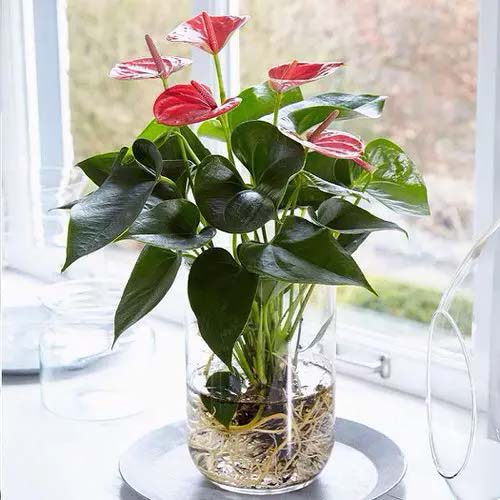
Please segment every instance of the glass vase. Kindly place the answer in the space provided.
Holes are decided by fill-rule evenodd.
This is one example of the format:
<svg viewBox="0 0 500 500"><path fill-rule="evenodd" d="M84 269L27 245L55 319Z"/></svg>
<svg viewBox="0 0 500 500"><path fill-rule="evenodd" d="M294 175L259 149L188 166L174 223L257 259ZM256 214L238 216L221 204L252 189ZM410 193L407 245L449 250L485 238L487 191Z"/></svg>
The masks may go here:
<svg viewBox="0 0 500 500"><path fill-rule="evenodd" d="M430 444L434 463L439 473L447 482L455 497L464 500L492 500L500 498L500 366L500 317L498 308L500 301L500 219L473 247L456 273L449 287L445 292L433 317L429 338L428 361L428 392L427 403Z"/></svg>
<svg viewBox="0 0 500 500"><path fill-rule="evenodd" d="M221 488L238 493L261 494L276 494L297 490L311 483L326 465L334 445L335 395L335 312L333 288L316 286L277 284L279 291L261 300L255 299L249 320L234 348L232 373L210 350L200 335L194 315L190 311L187 316L187 382L188 446L193 462L203 475Z"/></svg>
<svg viewBox="0 0 500 500"><path fill-rule="evenodd" d="M82 420L107 420L126 417L142 412L148 405L150 397L148 389L151 385L154 374L152 369L155 347L155 339L153 330L144 323L136 324L123 333L113 346L114 333L113 322L114 313L120 298L122 287L113 282L94 280L70 280L47 287L43 300L49 311L49 320L40 338L40 385L43 404L47 409L64 417Z"/></svg>

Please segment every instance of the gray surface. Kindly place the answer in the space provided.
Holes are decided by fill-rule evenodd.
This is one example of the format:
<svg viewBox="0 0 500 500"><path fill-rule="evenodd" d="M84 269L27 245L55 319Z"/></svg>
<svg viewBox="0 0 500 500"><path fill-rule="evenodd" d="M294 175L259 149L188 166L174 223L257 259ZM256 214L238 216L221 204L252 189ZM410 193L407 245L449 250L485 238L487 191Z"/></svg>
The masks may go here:
<svg viewBox="0 0 500 500"><path fill-rule="evenodd" d="M400 483L406 471L406 462L403 454L397 445L384 435L364 425L345 419L336 419L336 442L332 457L325 469L313 484L297 492L272 496L278 500L294 499L327 500L370 500L379 499ZM183 423L169 425L148 433L135 442L120 458L120 471L125 481L135 490L149 500L169 500L177 498L188 500L205 500L247 498L261 499L262 496L247 495L241 496L218 489L200 475L192 463L185 445L185 432ZM394 491L394 496L384 498L402 498L403 488L399 488L399 493Z"/></svg>

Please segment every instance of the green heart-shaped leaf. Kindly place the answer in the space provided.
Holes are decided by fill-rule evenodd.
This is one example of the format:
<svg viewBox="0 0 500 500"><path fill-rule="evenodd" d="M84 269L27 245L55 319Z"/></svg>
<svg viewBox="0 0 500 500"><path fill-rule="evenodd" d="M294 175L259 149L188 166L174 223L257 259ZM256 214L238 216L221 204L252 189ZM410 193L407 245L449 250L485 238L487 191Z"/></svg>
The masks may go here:
<svg viewBox="0 0 500 500"><path fill-rule="evenodd" d="M276 205L278 205L285 191L290 178L302 169L304 163L305 153L302 146L280 132L275 126L263 121L248 121L239 125L232 134L231 140L234 153L251 174L258 191L271 198Z"/></svg>
<svg viewBox="0 0 500 500"><path fill-rule="evenodd" d="M205 218L211 225L225 232L234 233L250 232L260 227L273 218L276 209L271 199L255 190L247 188L239 176L235 174L233 166L225 157L214 155L206 158L197 168L194 186L194 194L198 207Z"/></svg>
<svg viewBox="0 0 500 500"><path fill-rule="evenodd" d="M340 234L338 238L337 237L337 242L342 246L347 253L352 254L361 246L371 233L367 231L366 233L356 234Z"/></svg>
<svg viewBox="0 0 500 500"><path fill-rule="evenodd" d="M247 121L256 120L262 117L273 113L275 105L276 94L270 87L266 81L265 83L247 88L240 93L241 103L228 114L228 117L231 130L233 130L240 124ZM225 137L221 124L218 120L210 120L201 124L198 130L198 135L204 137L224 141ZM297 102L302 101L303 97L300 88L293 88L282 94L280 108Z"/></svg>
<svg viewBox="0 0 500 500"><path fill-rule="evenodd" d="M367 211L345 200L337 198L331 198L321 204L316 213L316 219L320 224L328 227L340 233L355 234L364 234L362 233L384 230L397 230L401 231L407 235L406 231L396 224L379 218Z"/></svg>
<svg viewBox="0 0 500 500"><path fill-rule="evenodd" d="M98 186L102 185L111 172L112 167L114 162L118 156L120 152L111 152L93 156L78 163L75 166L79 167L94 184Z"/></svg>
<svg viewBox="0 0 500 500"><path fill-rule="evenodd" d="M197 206L185 199L176 199L160 202L151 209L142 212L122 238L130 238L156 247L174 250L187 250L201 247L207 243L215 236L216 232L214 228L206 227L200 233L196 232L200 222L200 214Z"/></svg>
<svg viewBox="0 0 500 500"><path fill-rule="evenodd" d="M99 188L72 207L70 212L71 216L68 229L66 262L63 267L63 271L75 261L81 257L100 249L120 236L132 223L140 213L157 182L162 166L162 161L158 151L151 142L151 147L139 141L150 142L142 139L135 142L142 164L138 167L138 162L123 166L121 162L127 152L127 148L123 148L114 163L110 175ZM157 169L156 177L152 177L148 170L153 166Z"/></svg>
<svg viewBox="0 0 500 500"><path fill-rule="evenodd" d="M164 297L172 285L175 279L182 260L179 254L168 250L149 246L145 246L140 255L133 269L122 296L115 315L115 342L123 332L151 311Z"/></svg>
<svg viewBox="0 0 500 500"><path fill-rule="evenodd" d="M354 196L367 199L366 195L359 191L351 189L327 180L304 170L297 176L293 178L289 185L285 196L281 204L281 209L285 206L293 195L296 189L299 189L296 205L300 207L309 207L318 208L320 204L334 196Z"/></svg>
<svg viewBox="0 0 500 500"><path fill-rule="evenodd" d="M340 93L326 93L296 103L286 107L280 111L279 126L288 130L292 130L299 134L303 133L313 126L322 122L333 111L338 111L338 115L335 120L344 120L362 117L369 118L378 118L381 114L385 103L386 97L366 94L359 95Z"/></svg>
<svg viewBox="0 0 500 500"><path fill-rule="evenodd" d="M152 119L140 133L137 137L137 139L145 139L150 141L154 143L160 137L165 135L172 130L172 127L159 123L156 119Z"/></svg>
<svg viewBox="0 0 500 500"><path fill-rule="evenodd" d="M407 215L424 216L430 214L425 183L412 160L399 146L386 139L376 139L367 144L365 151L366 160L375 168L366 191L379 201L396 212ZM363 175L355 181L359 186L365 182Z"/></svg>
<svg viewBox="0 0 500 500"><path fill-rule="evenodd" d="M144 139L136 139L132 146L132 152L137 164L147 172L148 172L154 177L158 178L161 174L163 167L163 160L159 151L155 145L151 141Z"/></svg>
<svg viewBox="0 0 500 500"><path fill-rule="evenodd" d="M258 281L258 277L240 266L227 251L221 248L212 248L202 253L193 263L190 272L188 282L188 293L191 307L198 321L199 332L210 349L231 369L233 347L247 322L256 292Z"/></svg>
<svg viewBox="0 0 500 500"><path fill-rule="evenodd" d="M304 170L320 178L329 182L342 185L347 187L351 187L352 181L352 175L353 169L357 170L357 166L352 160L331 158L316 152L310 152L307 156L306 162Z"/></svg>
<svg viewBox="0 0 500 500"><path fill-rule="evenodd" d="M262 117L273 113L275 106L276 94L269 86L268 82L245 89L238 95L242 101L237 107L228 114L230 125L233 130L240 124L247 121L256 120ZM303 97L300 88L296 87L283 93L281 97L280 107L282 108L291 104L302 101Z"/></svg>
<svg viewBox="0 0 500 500"><path fill-rule="evenodd" d="M226 371L220 371L212 374L207 380L206 385L209 395L201 395L201 399L204 405L211 414L223 425L228 428L237 409L238 405L238 398L240 397L242 388L240 379L231 373Z"/></svg>
<svg viewBox="0 0 500 500"><path fill-rule="evenodd" d="M226 138L225 133L221 123L216 119L212 119L201 123L197 130L197 134L202 137L223 142L227 139Z"/></svg>
<svg viewBox="0 0 500 500"><path fill-rule="evenodd" d="M239 257L242 264L248 271L270 278L291 283L302 283L332 285L351 285L364 287L371 291L371 287L354 260L338 243L332 235L329 229L319 226L299 217L291 216L285 219L281 230L268 245L264 243L247 242L239 245Z"/></svg>

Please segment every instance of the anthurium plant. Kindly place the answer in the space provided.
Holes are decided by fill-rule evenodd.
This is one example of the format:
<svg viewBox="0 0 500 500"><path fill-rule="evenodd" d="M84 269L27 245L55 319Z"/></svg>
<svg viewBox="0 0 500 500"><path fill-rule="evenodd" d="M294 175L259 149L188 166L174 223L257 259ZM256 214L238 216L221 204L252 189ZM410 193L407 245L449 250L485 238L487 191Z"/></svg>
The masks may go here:
<svg viewBox="0 0 500 500"><path fill-rule="evenodd" d="M397 145L383 137L364 144L360 138L335 128L341 123L347 130L350 120L379 118L387 97L375 95L331 92L304 99L300 88L310 82L331 76L343 62L288 62L269 69L266 82L242 90L238 96L226 96L219 55L233 33L247 22L248 16L212 16L204 12L174 28L167 36L169 42L186 42L208 53L212 59L219 88L212 89L197 80L169 86L169 76L191 64L188 59L161 55L148 34L145 41L151 55L119 63L110 71L110 77L121 80L158 79L162 90L152 105L154 117L132 144L115 151L98 154L77 164L98 189L63 208L70 209L65 269L80 258L119 240L132 240L144 244L125 289L115 316L115 339L154 308L170 290L183 259L189 264L188 295L203 340L225 367L206 382L208 388L216 381L238 391L244 386L265 389L281 359L279 355L293 340L315 285L351 285L373 290L352 255L373 231L402 229L394 223L381 219L369 212L370 203L380 202L397 213L422 216L429 213L425 183L408 155ZM223 142L226 155L212 153L203 142L205 138ZM215 407L215 417L227 426L232 418L226 408ZM218 240L233 242L224 249ZM230 239L220 237L220 233L230 234Z"/></svg>

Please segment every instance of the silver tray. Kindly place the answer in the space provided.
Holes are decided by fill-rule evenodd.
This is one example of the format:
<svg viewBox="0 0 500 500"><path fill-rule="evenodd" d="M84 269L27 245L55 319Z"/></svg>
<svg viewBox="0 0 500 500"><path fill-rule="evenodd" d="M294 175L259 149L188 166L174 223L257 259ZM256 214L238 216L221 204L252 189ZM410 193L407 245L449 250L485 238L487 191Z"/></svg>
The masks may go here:
<svg viewBox="0 0 500 500"><path fill-rule="evenodd" d="M371 428L353 421L338 418L335 425L336 441L332 457L318 479L309 486L296 492L271 496L277 500L370 500L383 498L394 499L404 498L404 488L400 487L388 497L382 497L393 489L403 480L407 467L405 458L399 447L385 435ZM255 495L239 495L221 490L202 477L191 461L185 442L185 424L177 423L150 432L136 441L121 457L119 466L122 478L130 487L142 496L150 500L210 500L221 499L230 500L263 498Z"/></svg>

